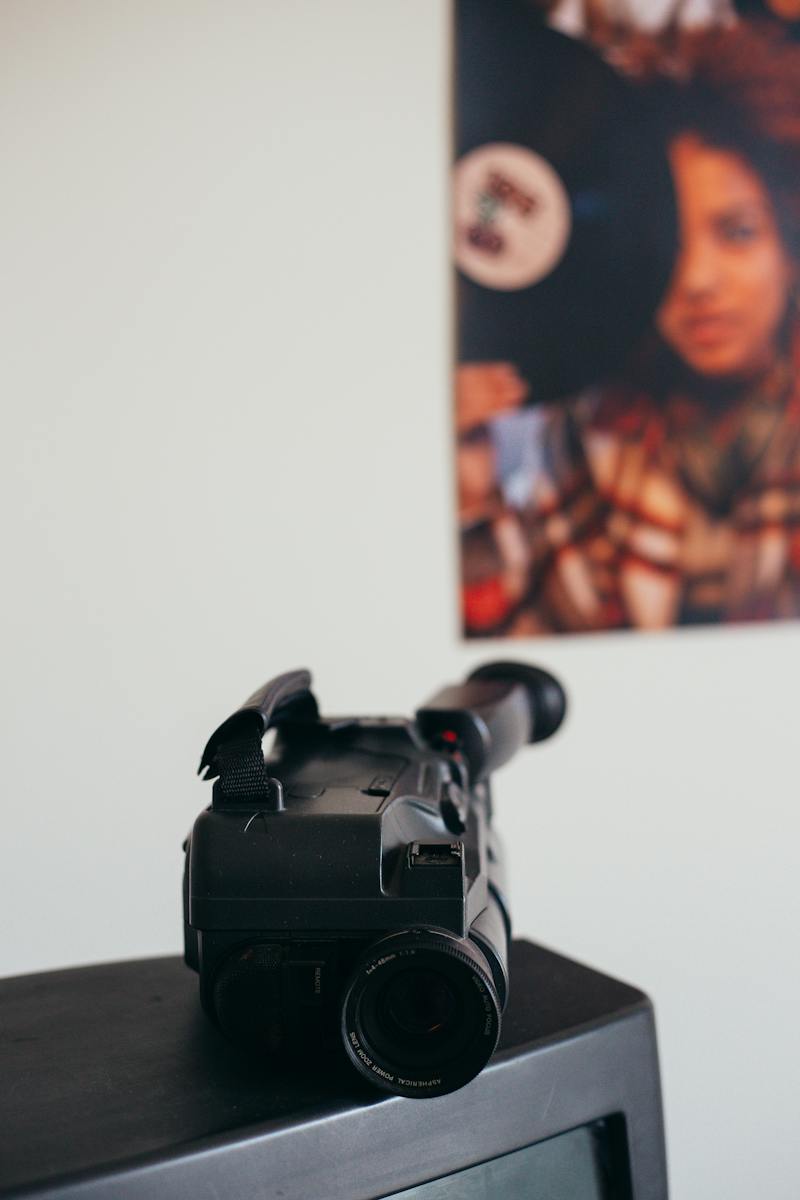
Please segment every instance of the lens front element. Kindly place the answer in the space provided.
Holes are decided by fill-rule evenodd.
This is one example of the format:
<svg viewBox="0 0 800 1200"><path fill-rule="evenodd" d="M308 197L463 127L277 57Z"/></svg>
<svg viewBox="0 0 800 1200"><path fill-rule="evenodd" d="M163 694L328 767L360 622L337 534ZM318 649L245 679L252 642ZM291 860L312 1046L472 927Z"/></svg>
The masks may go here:
<svg viewBox="0 0 800 1200"><path fill-rule="evenodd" d="M399 1043L407 1040L412 1044L444 1037L454 1021L459 1006L457 995L445 977L436 971L411 968L391 978L384 988L379 1005L381 1023Z"/></svg>
<svg viewBox="0 0 800 1200"><path fill-rule="evenodd" d="M395 1093L414 1097L443 1095L465 1085L483 1068L496 1046L500 1024L500 1007L486 960L475 944L443 932L420 930L391 935L373 946L357 967L346 990L342 1016L342 1033L347 1053L358 1070L374 1084Z"/></svg>

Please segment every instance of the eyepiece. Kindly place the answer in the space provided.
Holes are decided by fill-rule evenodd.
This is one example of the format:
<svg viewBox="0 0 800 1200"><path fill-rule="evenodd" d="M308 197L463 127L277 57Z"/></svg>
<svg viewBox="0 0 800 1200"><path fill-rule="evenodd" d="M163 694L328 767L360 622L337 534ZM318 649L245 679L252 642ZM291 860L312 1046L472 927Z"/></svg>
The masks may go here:
<svg viewBox="0 0 800 1200"><path fill-rule="evenodd" d="M443 1095L464 1086L482 1070L495 1048L500 1028L500 1005L484 955L472 942L443 932L417 929L391 935L372 946L359 963L345 991L342 1015L342 1034L347 1054L359 1072L374 1084L393 1093L415 1097Z"/></svg>

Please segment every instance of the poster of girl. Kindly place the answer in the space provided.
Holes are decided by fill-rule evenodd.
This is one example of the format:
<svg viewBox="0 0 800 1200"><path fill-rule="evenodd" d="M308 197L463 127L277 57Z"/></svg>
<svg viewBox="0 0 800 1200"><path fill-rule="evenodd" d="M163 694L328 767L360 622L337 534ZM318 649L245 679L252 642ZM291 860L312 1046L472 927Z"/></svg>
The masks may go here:
<svg viewBox="0 0 800 1200"><path fill-rule="evenodd" d="M647 116L655 162L663 160L675 210L669 267L638 331L623 338L613 362L598 356L594 378L590 366L579 386L562 393L531 366L523 320L495 354L460 338L455 407L464 633L476 638L794 618L800 615L800 274L800 43L776 20L737 14L727 7L710 9L701 23L644 29L632 22L580 30L582 51L604 59L603 67L624 76L632 105ZM468 235L473 255L481 247L460 216L456 175L456 265L492 306L492 287L480 282L463 245ZM570 332L570 296L564 298L557 350L567 365L582 349ZM519 5L520 21L542 20L542 38L556 37L534 5ZM636 270L647 273L648 246L638 246ZM540 280L515 292L534 294ZM574 223L576 197L566 189ZM515 88L509 74L501 86Z"/></svg>

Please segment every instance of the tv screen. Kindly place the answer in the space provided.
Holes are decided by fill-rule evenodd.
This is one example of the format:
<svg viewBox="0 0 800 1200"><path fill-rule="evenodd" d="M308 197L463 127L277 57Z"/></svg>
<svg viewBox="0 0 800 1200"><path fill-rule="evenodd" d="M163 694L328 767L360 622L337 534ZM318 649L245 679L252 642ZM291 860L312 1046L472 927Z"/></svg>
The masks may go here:
<svg viewBox="0 0 800 1200"><path fill-rule="evenodd" d="M607 1120L600 1120L468 1168L391 1195L384 1200L485 1200L491 1197L512 1197L516 1200L624 1200L631 1195L624 1140L624 1123L618 1117Z"/></svg>

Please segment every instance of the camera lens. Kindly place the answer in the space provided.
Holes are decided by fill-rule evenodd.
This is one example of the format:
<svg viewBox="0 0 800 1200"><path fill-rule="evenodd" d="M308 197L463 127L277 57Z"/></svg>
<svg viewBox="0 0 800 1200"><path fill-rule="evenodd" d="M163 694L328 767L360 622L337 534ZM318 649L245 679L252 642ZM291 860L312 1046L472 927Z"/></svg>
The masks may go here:
<svg viewBox="0 0 800 1200"><path fill-rule="evenodd" d="M428 1038L445 1035L452 1025L458 1004L456 993L443 975L430 970L412 970L402 972L387 983L379 1002L382 1021L390 1035L394 1033L398 1040Z"/></svg>
<svg viewBox="0 0 800 1200"><path fill-rule="evenodd" d="M471 942L440 931L415 930L392 935L375 944L359 963L346 989L342 1013L342 1033L347 1053L358 1070L374 1084L393 1092L414 1097L441 1095L461 1087L479 1073L493 1052L499 1035L500 1007L489 968L481 951Z"/></svg>

